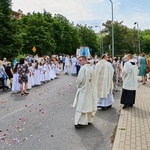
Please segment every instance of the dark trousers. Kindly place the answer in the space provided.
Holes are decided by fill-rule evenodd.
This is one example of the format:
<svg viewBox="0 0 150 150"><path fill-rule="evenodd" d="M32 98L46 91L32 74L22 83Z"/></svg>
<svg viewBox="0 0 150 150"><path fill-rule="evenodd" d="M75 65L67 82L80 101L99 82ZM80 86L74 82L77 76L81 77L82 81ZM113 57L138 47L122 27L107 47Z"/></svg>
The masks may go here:
<svg viewBox="0 0 150 150"><path fill-rule="evenodd" d="M78 75L80 68L80 66L76 66L77 71L77 75Z"/></svg>
<svg viewBox="0 0 150 150"><path fill-rule="evenodd" d="M65 62L64 64L63 62L63 72L64 70Z"/></svg>
<svg viewBox="0 0 150 150"><path fill-rule="evenodd" d="M136 90L130 90L122 89L121 101L121 105L122 104L128 105L133 104L131 105L135 104Z"/></svg>
<svg viewBox="0 0 150 150"><path fill-rule="evenodd" d="M2 86L3 91L5 87L4 83L4 79L2 78L0 78L0 81L2 85Z"/></svg>

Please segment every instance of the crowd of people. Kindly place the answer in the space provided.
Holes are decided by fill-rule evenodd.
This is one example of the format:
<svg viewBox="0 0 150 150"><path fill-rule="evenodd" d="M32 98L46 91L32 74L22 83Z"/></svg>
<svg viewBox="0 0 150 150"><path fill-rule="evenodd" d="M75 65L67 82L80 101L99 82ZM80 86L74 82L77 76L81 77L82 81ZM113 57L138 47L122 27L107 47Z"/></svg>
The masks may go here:
<svg viewBox="0 0 150 150"><path fill-rule="evenodd" d="M27 90L31 89L34 86L38 86L44 83L45 82L56 79L58 77L61 67L60 69L60 65L55 57L50 58L49 56L43 57L38 57L38 55L37 55L34 57L28 57L30 56L29 54L26 58L22 58L12 66L10 61L9 63L5 57L3 61L0 61L0 78L2 86L3 92L6 89L10 88L12 92L18 93L16 92L21 92L21 95L29 94Z"/></svg>
<svg viewBox="0 0 150 150"><path fill-rule="evenodd" d="M111 107L114 102L114 98L113 97L114 91L117 91L119 82L123 84L122 88L122 92L121 99L120 103L123 104L123 108L129 107L133 107L134 103L135 103L136 91L138 84L137 76L141 76L142 85L145 85L147 80L150 79L150 54L148 58L146 58L144 53L140 53L139 56L129 54L125 54L123 58L118 57L112 58L107 56L107 54L103 54L100 59L96 54L94 57L90 57L86 58L85 56L66 55L60 56L54 55L50 57L48 56L39 57L38 54L33 57L32 55L29 55L25 58L21 58L19 62L15 61L12 67L12 63L8 61L5 57L2 62L0 59L0 79L2 86L3 90L10 88L12 92L21 92L21 96L29 94L28 89L30 89L34 86L38 86L44 83L57 78L61 71L63 71L65 75L77 76L77 84L78 90L74 102L73 106L76 106L75 121L75 127L79 127L82 125L87 125L92 122L93 118L96 114L96 110L100 108L105 110Z"/></svg>
<svg viewBox="0 0 150 150"><path fill-rule="evenodd" d="M128 108L126 107L131 107L135 104L136 92L138 85L138 75L142 77L141 81L144 86L146 84L146 80L148 80L147 73L150 73L150 54L148 59L145 58L145 54L141 52L139 56L129 54L125 54L121 61L119 58L113 58L113 59L107 56L106 54L102 55L101 59L96 62L91 64L92 60L88 61L85 56L79 56L78 60L82 66L79 72L79 74L77 78L77 87L78 87L73 106L76 107L75 118L75 128L79 128L85 125L91 124L98 108L105 110L111 107L114 101L113 95L113 91L116 90L119 80L121 80L122 84L122 92L120 100L120 103L123 104L123 109ZM148 68L148 71L146 71L146 68ZM93 66L95 67L91 67L91 65Z"/></svg>

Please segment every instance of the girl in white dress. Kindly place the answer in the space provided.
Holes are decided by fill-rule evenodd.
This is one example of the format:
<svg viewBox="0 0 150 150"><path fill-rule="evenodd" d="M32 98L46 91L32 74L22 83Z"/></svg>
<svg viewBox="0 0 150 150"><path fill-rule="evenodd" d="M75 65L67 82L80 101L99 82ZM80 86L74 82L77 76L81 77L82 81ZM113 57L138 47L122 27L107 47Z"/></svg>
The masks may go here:
<svg viewBox="0 0 150 150"><path fill-rule="evenodd" d="M57 77L55 71L55 65L52 60L51 67L50 69L52 70L50 70L51 74L51 79L55 79Z"/></svg>
<svg viewBox="0 0 150 150"><path fill-rule="evenodd" d="M60 74L60 66L58 62L56 60L55 65L55 70L54 68L56 75L58 75Z"/></svg>
<svg viewBox="0 0 150 150"><path fill-rule="evenodd" d="M45 72L46 72L44 68L44 65L41 61L40 63L41 71L40 75L40 79L43 84L45 81Z"/></svg>
<svg viewBox="0 0 150 150"><path fill-rule="evenodd" d="M31 73L31 82L32 88L35 84L34 83L34 71L33 62L29 67L29 69Z"/></svg>
<svg viewBox="0 0 150 150"><path fill-rule="evenodd" d="M46 81L50 81L51 80L50 77L50 67L47 61L44 66L45 70L46 70L45 75L45 79Z"/></svg>
<svg viewBox="0 0 150 150"><path fill-rule="evenodd" d="M13 75L12 86L12 90L11 88L12 92L14 92L16 93L20 91L20 86L18 81L19 75L17 72L17 70L18 62L15 66L15 68L13 70Z"/></svg>
<svg viewBox="0 0 150 150"><path fill-rule="evenodd" d="M41 68L39 64L38 63L37 61L34 68L34 84L37 85L41 85L40 75L41 71Z"/></svg>
<svg viewBox="0 0 150 150"><path fill-rule="evenodd" d="M32 68L30 67L32 67L30 63L28 65L29 69L28 78L28 88L26 89L31 89L32 87Z"/></svg>

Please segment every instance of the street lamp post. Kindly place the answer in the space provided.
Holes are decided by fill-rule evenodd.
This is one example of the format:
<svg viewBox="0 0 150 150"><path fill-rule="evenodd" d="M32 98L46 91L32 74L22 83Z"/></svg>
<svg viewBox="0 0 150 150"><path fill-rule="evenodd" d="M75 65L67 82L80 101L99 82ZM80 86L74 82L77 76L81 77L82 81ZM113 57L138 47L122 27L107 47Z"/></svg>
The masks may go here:
<svg viewBox="0 0 150 150"><path fill-rule="evenodd" d="M114 57L114 23L113 10L113 4L112 0L110 0L111 4L112 14L112 57Z"/></svg>
<svg viewBox="0 0 150 150"><path fill-rule="evenodd" d="M141 52L141 49L140 46L141 48L140 43L140 37L139 30L139 26L138 22L135 22L134 25L137 25L138 35L138 41L139 53Z"/></svg>
<svg viewBox="0 0 150 150"><path fill-rule="evenodd" d="M100 26L96 26L94 27L99 27L100 29L100 57L102 53L103 54L104 53L103 48L103 38L101 34L101 27Z"/></svg>

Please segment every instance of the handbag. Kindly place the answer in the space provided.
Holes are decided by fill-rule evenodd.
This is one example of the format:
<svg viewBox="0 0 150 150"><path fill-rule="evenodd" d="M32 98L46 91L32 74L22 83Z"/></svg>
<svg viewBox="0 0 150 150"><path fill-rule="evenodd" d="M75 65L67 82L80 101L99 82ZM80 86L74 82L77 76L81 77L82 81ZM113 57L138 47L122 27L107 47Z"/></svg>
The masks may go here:
<svg viewBox="0 0 150 150"><path fill-rule="evenodd" d="M8 80L7 78L6 85L6 86L10 88L11 87L10 82L9 78Z"/></svg>
<svg viewBox="0 0 150 150"><path fill-rule="evenodd" d="M147 65L145 71L147 73L149 73L149 67Z"/></svg>
<svg viewBox="0 0 150 150"><path fill-rule="evenodd" d="M6 75L4 73L3 74L1 70L0 73L3 79L6 79Z"/></svg>

